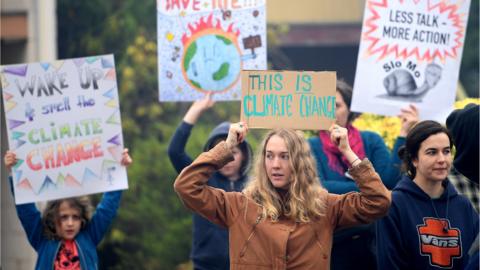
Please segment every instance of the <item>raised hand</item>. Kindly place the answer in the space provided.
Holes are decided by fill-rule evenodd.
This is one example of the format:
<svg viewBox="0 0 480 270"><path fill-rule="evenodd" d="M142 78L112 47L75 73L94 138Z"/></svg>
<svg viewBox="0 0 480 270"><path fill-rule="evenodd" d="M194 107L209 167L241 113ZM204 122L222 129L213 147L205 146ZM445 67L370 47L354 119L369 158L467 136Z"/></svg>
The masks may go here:
<svg viewBox="0 0 480 270"><path fill-rule="evenodd" d="M11 168L16 164L18 160L17 161L16 154L12 151L8 150L5 155L4 159L4 163L8 172L11 173Z"/></svg>
<svg viewBox="0 0 480 270"><path fill-rule="evenodd" d="M416 106L412 104L411 103L408 107L404 108L401 109L401 113L397 116L400 118L401 122L401 127L399 136L404 137L406 137L410 129L419 121L419 117L418 110Z"/></svg>
<svg viewBox="0 0 480 270"><path fill-rule="evenodd" d="M230 126L229 132L226 140L227 148L232 149L242 142L245 138L248 132L248 127L245 122L240 122L238 123L232 123Z"/></svg>
<svg viewBox="0 0 480 270"><path fill-rule="evenodd" d="M193 125L194 124L195 124L202 113L212 107L215 103L216 102L212 99L213 93L214 92L210 92L205 95L205 97L199 100L194 101L185 115L183 120L188 123Z"/></svg>
<svg viewBox="0 0 480 270"><path fill-rule="evenodd" d="M125 148L123 151L122 156L121 165L124 166L128 167L133 161L128 152L129 152L128 148Z"/></svg>
<svg viewBox="0 0 480 270"><path fill-rule="evenodd" d="M342 154L348 160L352 167L357 165L360 161L360 160L356 154L352 150L349 144L348 137L348 131L347 129L335 124L331 124L333 125L329 128L330 136L331 141L337 146L339 150Z"/></svg>
<svg viewBox="0 0 480 270"><path fill-rule="evenodd" d="M350 150L350 147L348 139L348 133L347 129L340 126L336 124L333 124L329 129L330 134L330 138L332 142L333 143L337 146L342 153L348 150Z"/></svg>

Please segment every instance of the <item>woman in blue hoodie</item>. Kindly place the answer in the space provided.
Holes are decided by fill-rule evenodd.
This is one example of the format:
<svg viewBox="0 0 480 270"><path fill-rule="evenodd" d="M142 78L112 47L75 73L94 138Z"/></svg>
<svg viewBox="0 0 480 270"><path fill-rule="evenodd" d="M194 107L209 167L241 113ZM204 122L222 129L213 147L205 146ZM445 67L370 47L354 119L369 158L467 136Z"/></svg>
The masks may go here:
<svg viewBox="0 0 480 270"><path fill-rule="evenodd" d="M229 256L228 230L212 223L195 213L193 219L193 239L192 248L190 256L193 262L195 270L226 270L230 269ZM203 112L213 106L212 93L206 95L203 99L195 101L188 110L179 126L172 137L168 150L170 160L178 173L191 164L193 160L185 151L185 146L191 133L193 127ZM227 164L210 178L207 184L212 187L219 188L226 191L241 191L247 181L247 174L252 155L251 148L248 143L244 141L235 148L233 152L235 160ZM213 129L204 147L204 151L208 151L220 142L226 139L230 126L230 122L223 122Z"/></svg>
<svg viewBox="0 0 480 270"><path fill-rule="evenodd" d="M392 204L388 215L377 222L377 261L379 269L463 269L468 261L468 250L478 232L479 221L478 216L467 198L458 194L447 178L452 162L451 152L452 146L452 137L447 129L435 121L423 121L413 127L406 137L405 147L400 149L399 154L403 161L403 168L407 175L402 178L392 192Z"/></svg>

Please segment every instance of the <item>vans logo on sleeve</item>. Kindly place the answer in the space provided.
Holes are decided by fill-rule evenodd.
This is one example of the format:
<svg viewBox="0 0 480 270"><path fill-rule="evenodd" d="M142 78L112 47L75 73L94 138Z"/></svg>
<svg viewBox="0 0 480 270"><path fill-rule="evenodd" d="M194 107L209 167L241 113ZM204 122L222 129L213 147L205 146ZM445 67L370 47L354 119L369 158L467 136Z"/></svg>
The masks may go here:
<svg viewBox="0 0 480 270"><path fill-rule="evenodd" d="M425 224L417 225L421 255L429 257L430 263L433 266L444 268L453 268L453 258L457 258L462 257L461 242L461 236L458 228L450 228L449 219L441 219L429 217L423 217L424 223Z"/></svg>

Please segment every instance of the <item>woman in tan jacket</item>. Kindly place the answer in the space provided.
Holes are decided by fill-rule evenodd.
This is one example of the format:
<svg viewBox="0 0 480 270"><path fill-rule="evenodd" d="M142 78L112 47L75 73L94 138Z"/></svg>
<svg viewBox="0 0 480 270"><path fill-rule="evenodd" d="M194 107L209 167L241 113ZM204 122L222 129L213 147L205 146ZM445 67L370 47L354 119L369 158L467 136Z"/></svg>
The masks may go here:
<svg viewBox="0 0 480 270"><path fill-rule="evenodd" d="M301 134L289 129L277 129L268 133L261 146L261 151L257 157L253 175L242 193L236 192L227 192L207 186L206 182L213 173L233 159L231 150L245 138L249 128L243 123L231 124L227 139L209 151L201 154L191 165L185 168L175 181L174 187L186 206L213 222L229 229L231 269L329 269L332 236L335 229L354 225L370 223L386 214L391 201L390 193L385 187L368 159L361 161L351 149L348 143L346 129L334 124L330 129L331 138L351 165L349 172L359 186L360 192L352 192L342 195L330 194L320 185L308 144Z"/></svg>

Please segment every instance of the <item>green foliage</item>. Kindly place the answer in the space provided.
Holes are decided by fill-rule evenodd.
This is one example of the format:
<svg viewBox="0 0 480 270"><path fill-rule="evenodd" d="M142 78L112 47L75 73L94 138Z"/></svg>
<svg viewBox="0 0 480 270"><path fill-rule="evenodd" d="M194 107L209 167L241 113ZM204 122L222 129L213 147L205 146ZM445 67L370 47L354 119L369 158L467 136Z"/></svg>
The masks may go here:
<svg viewBox="0 0 480 270"><path fill-rule="evenodd" d="M129 189L124 192L121 207L110 232L99 247L99 255L102 269L174 269L179 265L188 261L191 238L191 213L185 209L173 190L173 182L177 174L168 160L167 153L168 142L176 127L180 122L191 103L158 103L156 28L156 1L137 1L133 0L115 1L92 0L82 1L57 0L59 58L70 58L115 53L115 59L125 144L130 149L134 162L128 171L129 179ZM240 102L220 102L202 116L193 131L186 150L193 158L199 154L210 131L217 124L226 120L234 122L239 120ZM478 91L478 21L478 1L472 1L471 11L476 15L471 14L463 60L462 70L472 69L477 78L476 91ZM278 35L288 31L288 25L268 27L268 49L271 69L287 69L291 63L278 47ZM252 130L247 138L255 150L264 131ZM467 89L472 84L462 81Z"/></svg>
<svg viewBox="0 0 480 270"><path fill-rule="evenodd" d="M115 53L115 60L125 146L129 148L134 162L128 169L129 189L124 192L120 209L109 233L99 247L99 256L102 269L174 269L181 264L188 262L191 242L191 214L182 204L173 189L173 183L177 175L168 158L167 149L170 138L191 103L159 103L158 98L156 30L156 1L144 1L140 4L134 0L114 1L91 0L87 1L57 0L59 45L59 59ZM193 130L186 150L192 158L197 156L201 151L209 133L214 126L223 121L239 121L240 102L220 102L202 116ZM255 146L264 132L254 130L247 139Z"/></svg>
<svg viewBox="0 0 480 270"><path fill-rule="evenodd" d="M160 143L154 138L140 139L133 142L134 147L133 157L134 163L129 169L129 189L125 191L120 210L109 237L105 240L101 250L102 258L105 268L112 269L173 269L181 262L188 260L190 242L191 218L174 192L172 187L176 174L170 164L166 152L167 145Z"/></svg>
<svg viewBox="0 0 480 270"><path fill-rule="evenodd" d="M463 85L469 97L479 97L479 30L479 1L471 1L470 5L470 9L467 28L461 65L459 78Z"/></svg>

